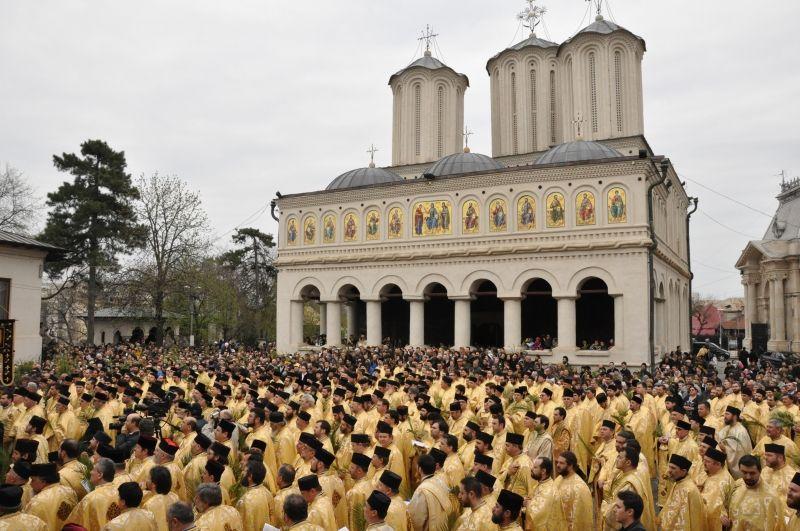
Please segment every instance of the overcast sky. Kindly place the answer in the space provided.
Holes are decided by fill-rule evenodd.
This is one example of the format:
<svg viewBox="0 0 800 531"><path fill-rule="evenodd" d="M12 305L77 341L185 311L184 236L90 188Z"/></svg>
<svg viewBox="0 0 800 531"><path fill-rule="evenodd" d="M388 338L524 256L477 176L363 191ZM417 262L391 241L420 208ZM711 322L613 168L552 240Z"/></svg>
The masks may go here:
<svg viewBox="0 0 800 531"><path fill-rule="evenodd" d="M391 96L387 77L413 60L420 30L429 23L437 33L443 61L471 78L466 97L466 122L476 134L469 140L474 151L490 154L489 80L484 67L490 56L525 37L514 16L525 4L515 0L470 0L208 1L156 1L0 0L0 161L22 170L43 196L66 178L52 167L52 154L77 151L82 140L97 137L126 152L131 174L159 172L180 175L201 193L219 246L228 244L230 231L252 214L262 213L243 224L271 232L277 227L264 207L277 190L288 193L321 189L343 171L367 165L369 143L376 143L378 165L391 164ZM774 212L782 168L792 177L800 175L800 68L796 28L800 15L800 1L784 0L758 3L735 0L611 0L609 17L647 40L643 69L646 137L656 152L670 157L687 185L688 194L700 196L700 210L692 219L692 254L696 290L709 296L741 296L742 288L734 264L747 240L761 238L770 218L711 191L723 193L767 214ZM549 11L539 35L561 42L592 21L584 0L542 0Z"/></svg>

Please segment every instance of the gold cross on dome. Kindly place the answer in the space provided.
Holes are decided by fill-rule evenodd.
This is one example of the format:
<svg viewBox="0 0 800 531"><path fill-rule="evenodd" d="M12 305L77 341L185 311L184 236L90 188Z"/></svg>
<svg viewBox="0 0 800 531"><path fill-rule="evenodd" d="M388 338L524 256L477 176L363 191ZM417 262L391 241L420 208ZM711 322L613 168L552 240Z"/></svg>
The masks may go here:
<svg viewBox="0 0 800 531"><path fill-rule="evenodd" d="M517 14L517 19L521 21L524 27L529 28L531 36L535 36L535 28L541 23L543 15L547 12L547 8L545 7L535 5L537 0L525 0L528 5L523 11Z"/></svg>
<svg viewBox="0 0 800 531"><path fill-rule="evenodd" d="M434 34L430 26L426 24L425 30L421 32L421 37L417 39L420 41L425 41L426 49L426 53L430 53L430 46L433 39L438 36L438 34Z"/></svg>
<svg viewBox="0 0 800 531"><path fill-rule="evenodd" d="M582 137L582 126L584 122L584 121L580 113L578 113L575 119L570 122L576 127L576 139L581 139Z"/></svg>
<svg viewBox="0 0 800 531"><path fill-rule="evenodd" d="M473 130L472 132L465 124L464 132L463 130L462 136L464 137L465 147L468 147L469 137L470 136L474 134Z"/></svg>
<svg viewBox="0 0 800 531"><path fill-rule="evenodd" d="M380 150L373 145L372 143L370 147L366 152L370 154L370 164L373 168L374 166L374 153Z"/></svg>

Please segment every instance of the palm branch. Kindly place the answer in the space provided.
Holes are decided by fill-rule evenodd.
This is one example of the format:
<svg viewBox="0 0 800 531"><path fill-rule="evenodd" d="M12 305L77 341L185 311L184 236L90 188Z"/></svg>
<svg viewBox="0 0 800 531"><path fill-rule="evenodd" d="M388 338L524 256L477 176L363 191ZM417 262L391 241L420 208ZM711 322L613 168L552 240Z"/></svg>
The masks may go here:
<svg viewBox="0 0 800 531"><path fill-rule="evenodd" d="M585 440L579 435L578 434L578 439L582 446L588 453L590 457L591 458L592 458L596 457L596 453L589 444L587 444Z"/></svg>
<svg viewBox="0 0 800 531"><path fill-rule="evenodd" d="M613 420L621 427L626 427L627 417L628 416L624 413L619 412L611 415L612 420Z"/></svg>
<svg viewBox="0 0 800 531"><path fill-rule="evenodd" d="M791 429L794 425L794 417L788 411L783 410L779 411L776 411L771 414L770 420L774 420L780 423L782 428L786 428Z"/></svg>
<svg viewBox="0 0 800 531"><path fill-rule="evenodd" d="M351 516L353 523L354 529L350 531L365 531L366 527L366 521L364 515L364 510L365 502L359 502L354 504L351 510Z"/></svg>

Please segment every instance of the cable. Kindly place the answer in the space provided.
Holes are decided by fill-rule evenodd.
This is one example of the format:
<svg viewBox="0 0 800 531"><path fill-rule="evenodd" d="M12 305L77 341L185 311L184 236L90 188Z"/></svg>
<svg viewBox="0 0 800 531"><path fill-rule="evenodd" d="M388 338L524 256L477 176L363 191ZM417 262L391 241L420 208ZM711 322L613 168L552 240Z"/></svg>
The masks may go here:
<svg viewBox="0 0 800 531"><path fill-rule="evenodd" d="M699 213L711 220L713 222L730 231L735 233L746 237L751 240L759 240L760 238L756 236L749 235L738 230L728 226L712 217L703 211L699 211Z"/></svg>
<svg viewBox="0 0 800 531"><path fill-rule="evenodd" d="M611 0L605 0L606 8L612 21L616 23L617 23L617 21L615 16L611 7Z"/></svg>
<svg viewBox="0 0 800 531"><path fill-rule="evenodd" d="M682 176L687 180L701 187L718 195L749 209L755 212L771 218L773 217L773 214L770 214L755 208L743 202L729 196L725 194L700 183L700 182L688 177L681 173Z"/></svg>
<svg viewBox="0 0 800 531"><path fill-rule="evenodd" d="M417 55L419 50L421 46L421 42L422 41L418 40L418 44L411 59L407 64L408 65L409 65L417 59Z"/></svg>
<svg viewBox="0 0 800 531"><path fill-rule="evenodd" d="M693 264L695 264L714 270L721 272L728 273L732 272L731 271L730 269L725 269L702 262L696 259L692 259Z"/></svg>
<svg viewBox="0 0 800 531"><path fill-rule="evenodd" d="M553 40L548 27L543 17L541 21L547 40L552 42Z"/></svg>
<svg viewBox="0 0 800 531"><path fill-rule="evenodd" d="M575 31L571 34L574 36L575 35L582 29L587 16L590 11L592 6L592 2L587 2L587 7L582 19Z"/></svg>
<svg viewBox="0 0 800 531"><path fill-rule="evenodd" d="M234 227L228 230L216 237L211 240L211 244L219 240L240 227L246 223L254 221L269 208L270 204L268 201L266 205L250 215Z"/></svg>
<svg viewBox="0 0 800 531"><path fill-rule="evenodd" d="M697 289L711 285L721 281L729 279L740 275L739 273L734 273L736 274L727 275L716 279L716 280L709 282L696 286L693 287L693 289Z"/></svg>
<svg viewBox="0 0 800 531"><path fill-rule="evenodd" d="M517 43L517 37L520 32L520 30L523 26L523 24L521 20L520 20L514 35L511 41L506 48L512 48L510 47Z"/></svg>

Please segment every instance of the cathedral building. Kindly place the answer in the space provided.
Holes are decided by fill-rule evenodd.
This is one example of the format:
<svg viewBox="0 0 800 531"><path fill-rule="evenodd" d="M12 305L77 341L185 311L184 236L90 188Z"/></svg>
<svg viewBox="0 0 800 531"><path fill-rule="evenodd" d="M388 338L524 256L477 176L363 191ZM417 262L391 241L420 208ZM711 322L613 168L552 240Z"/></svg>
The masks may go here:
<svg viewBox="0 0 800 531"><path fill-rule="evenodd" d="M762 239L748 242L736 264L742 275L742 282L745 288L745 347L763 352L789 352L800 353L800 179L781 182L781 191L777 197L779 204L776 212Z"/></svg>
<svg viewBox="0 0 800 531"><path fill-rule="evenodd" d="M492 154L473 153L465 146L464 97L469 87L469 77L438 60L430 51L388 78L393 98L392 167L369 166L341 173L323 190L279 196L274 204L279 213L277 347L283 353L304 347L304 307L310 302L319 308L319 332L329 346L349 338L371 346L389 339L393 344L502 347L509 350L534 349L546 360L567 355L573 363L646 362L675 347L690 348L689 312L688 209L690 201L669 160L653 151L644 136L641 64L646 48L644 39L598 14L594 22L560 44L542 39L535 34L490 58L486 66L491 89Z"/></svg>

